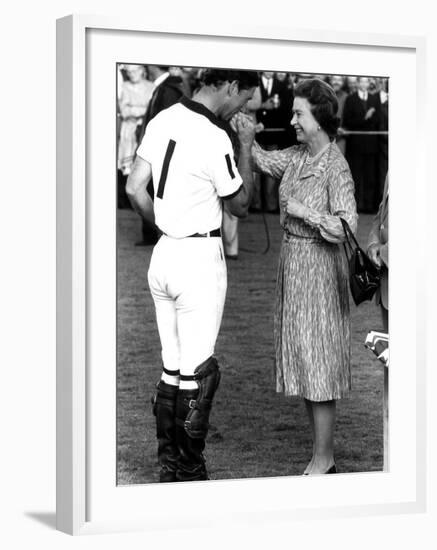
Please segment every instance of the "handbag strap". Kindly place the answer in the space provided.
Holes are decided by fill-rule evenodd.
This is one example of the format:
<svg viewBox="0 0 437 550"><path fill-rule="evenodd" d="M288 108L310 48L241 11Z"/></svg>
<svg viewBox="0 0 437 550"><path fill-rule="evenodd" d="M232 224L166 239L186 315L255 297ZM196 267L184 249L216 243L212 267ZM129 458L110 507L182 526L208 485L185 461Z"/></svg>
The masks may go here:
<svg viewBox="0 0 437 550"><path fill-rule="evenodd" d="M360 247L358 243L346 220L340 217L340 220L342 224L346 239L346 240L343 244L344 249L346 257L349 261L353 254L355 249Z"/></svg>
<svg viewBox="0 0 437 550"><path fill-rule="evenodd" d="M349 245L353 248L351 241L354 243L355 247L360 248L360 246L348 223L345 219L340 217L340 218L345 234L347 240Z"/></svg>

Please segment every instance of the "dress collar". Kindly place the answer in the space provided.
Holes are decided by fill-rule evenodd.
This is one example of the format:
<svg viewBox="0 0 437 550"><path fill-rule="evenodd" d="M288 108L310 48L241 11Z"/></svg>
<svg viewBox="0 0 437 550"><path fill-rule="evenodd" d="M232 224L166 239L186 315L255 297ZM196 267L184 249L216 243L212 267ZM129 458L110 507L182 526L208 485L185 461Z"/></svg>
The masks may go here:
<svg viewBox="0 0 437 550"><path fill-rule="evenodd" d="M324 172L327 166L330 159L332 160L332 156L336 154L336 145L334 141L331 141L320 153L313 163L308 164L305 162L308 157L307 155L308 149L305 149L302 160L301 177L303 179L312 176L317 176Z"/></svg>

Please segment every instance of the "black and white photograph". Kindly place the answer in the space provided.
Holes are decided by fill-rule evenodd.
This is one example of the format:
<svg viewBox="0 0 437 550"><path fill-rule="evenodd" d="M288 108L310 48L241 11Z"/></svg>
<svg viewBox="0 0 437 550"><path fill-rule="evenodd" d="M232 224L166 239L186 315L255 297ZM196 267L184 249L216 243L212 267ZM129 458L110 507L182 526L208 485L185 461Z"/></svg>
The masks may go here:
<svg viewBox="0 0 437 550"><path fill-rule="evenodd" d="M390 80L384 75L319 74L285 71L152 65L120 61L114 68L117 168L116 194L117 286L116 385L117 431L117 482L118 486L176 482L227 480L389 471L388 218Z"/></svg>
<svg viewBox="0 0 437 550"><path fill-rule="evenodd" d="M304 548L359 550L429 548L435 538L437 499L434 466L437 460L436 414L437 298L433 291L436 197L434 150L437 110L432 106L437 84L437 46L433 3L421 0L408 4L370 0L359 6L349 0L300 2L200 2L196 0L153 2L98 0L55 2L20 1L5 4L2 32L4 68L2 135L4 205L2 212L2 451L1 548L16 549L186 549L205 544L209 550Z"/></svg>

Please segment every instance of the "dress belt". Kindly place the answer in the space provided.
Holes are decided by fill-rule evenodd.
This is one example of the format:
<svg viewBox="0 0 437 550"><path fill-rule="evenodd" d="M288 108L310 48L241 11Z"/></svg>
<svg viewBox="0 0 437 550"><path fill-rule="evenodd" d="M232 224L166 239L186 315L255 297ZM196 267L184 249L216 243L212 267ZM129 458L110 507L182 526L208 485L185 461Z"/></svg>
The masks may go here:
<svg viewBox="0 0 437 550"><path fill-rule="evenodd" d="M284 235L287 242L292 239L300 240L303 242L310 244L322 244L327 242L324 240L315 236L308 236L300 235L292 233L287 229L284 229Z"/></svg>

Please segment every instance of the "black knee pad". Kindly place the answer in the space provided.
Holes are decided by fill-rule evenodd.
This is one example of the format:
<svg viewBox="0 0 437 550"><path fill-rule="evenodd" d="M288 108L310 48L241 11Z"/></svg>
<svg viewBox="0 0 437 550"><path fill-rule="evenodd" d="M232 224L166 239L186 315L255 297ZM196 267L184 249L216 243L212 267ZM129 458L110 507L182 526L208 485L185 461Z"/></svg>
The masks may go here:
<svg viewBox="0 0 437 550"><path fill-rule="evenodd" d="M184 423L185 430L189 436L195 439L200 438L205 438L207 434L209 426L209 417L212 405L214 395L219 385L221 376L217 360L213 357L211 357L196 368L193 378L196 381L198 388L196 397L189 401L189 410Z"/></svg>

